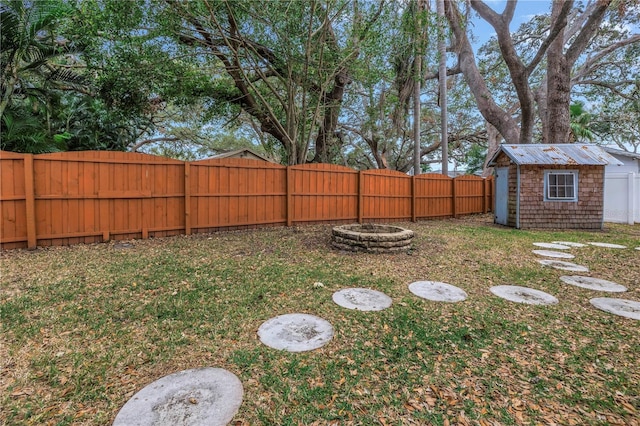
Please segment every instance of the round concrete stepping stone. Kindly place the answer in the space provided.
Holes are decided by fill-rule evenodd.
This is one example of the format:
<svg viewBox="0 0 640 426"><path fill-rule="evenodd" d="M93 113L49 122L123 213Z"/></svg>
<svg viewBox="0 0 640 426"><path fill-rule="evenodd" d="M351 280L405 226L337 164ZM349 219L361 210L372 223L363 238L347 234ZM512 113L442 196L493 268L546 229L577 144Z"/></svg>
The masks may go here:
<svg viewBox="0 0 640 426"><path fill-rule="evenodd" d="M533 254L534 253L540 256L550 257L554 258L573 259L575 256L571 254L567 253L553 251L547 250L533 250Z"/></svg>
<svg viewBox="0 0 640 426"><path fill-rule="evenodd" d="M638 247L636 247L635 250L640 250L640 246Z"/></svg>
<svg viewBox="0 0 640 426"><path fill-rule="evenodd" d="M558 303L558 299L551 295L542 291L520 286L502 285L500 286L495 286L490 288L490 291L497 296L513 302L537 305L546 305Z"/></svg>
<svg viewBox="0 0 640 426"><path fill-rule="evenodd" d="M538 247L550 249L567 250L571 248L570 246L556 243L552 243L536 242L537 243L533 243L533 245Z"/></svg>
<svg viewBox="0 0 640 426"><path fill-rule="evenodd" d="M379 311L390 307L392 303L392 299L382 292L365 288L348 288L335 292L332 296L333 301L340 306L350 309L365 311Z"/></svg>
<svg viewBox="0 0 640 426"><path fill-rule="evenodd" d="M552 267L556 269L565 270L575 272L587 272L589 271L588 267L569 262L562 261L558 260L543 259L537 261L544 266L548 266Z"/></svg>
<svg viewBox="0 0 640 426"><path fill-rule="evenodd" d="M113 422L113 426L154 426L158 425L221 426L226 425L232 420L241 404L243 397L243 387L239 379L232 373L226 370L218 368L200 368L178 372L164 377L148 385L134 395L121 409Z"/></svg>
<svg viewBox="0 0 640 426"><path fill-rule="evenodd" d="M333 328L330 323L319 317L311 315L299 313L278 316L268 320L261 325L258 330L258 335L262 343L270 347L291 352L300 352L313 350L321 347L328 343L333 336L334 332Z"/></svg>
<svg viewBox="0 0 640 426"><path fill-rule="evenodd" d="M573 275L575 276L561 276L560 279L567 284L574 285L583 288L600 291L609 292L623 292L627 291L627 288L615 282L597 278Z"/></svg>
<svg viewBox="0 0 640 426"><path fill-rule="evenodd" d="M409 289L412 293L419 297L432 301L447 302L453 303L462 301L467 298L467 294L464 290L449 284L443 282L425 281L418 281L410 284Z"/></svg>
<svg viewBox="0 0 640 426"><path fill-rule="evenodd" d="M577 247L577 248L586 246L586 244L574 242L560 241L554 241L551 243L563 245L571 247Z"/></svg>
<svg viewBox="0 0 640 426"><path fill-rule="evenodd" d="M627 247L623 245L607 243L595 242L590 242L589 244L594 246L608 248L622 249L626 249Z"/></svg>
<svg viewBox="0 0 640 426"><path fill-rule="evenodd" d="M640 302L625 299L609 298L604 297L602 298L594 298L590 300L590 303L597 308L610 313L621 316L633 319L640 320Z"/></svg>

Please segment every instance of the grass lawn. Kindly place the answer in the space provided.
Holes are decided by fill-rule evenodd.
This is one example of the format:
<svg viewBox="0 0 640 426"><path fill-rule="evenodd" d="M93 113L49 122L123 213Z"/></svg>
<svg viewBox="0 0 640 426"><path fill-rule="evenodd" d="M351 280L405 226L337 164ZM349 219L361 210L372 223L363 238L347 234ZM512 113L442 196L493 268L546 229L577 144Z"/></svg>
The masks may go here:
<svg viewBox="0 0 640 426"><path fill-rule="evenodd" d="M1 253L0 332L0 425L101 425L110 424L121 407L135 392L158 378L180 370L208 366L225 368L240 377L246 395L233 425L373 425L434 424L438 425L581 424L640 424L640 322L594 309L588 299L607 296L640 301L640 250L640 226L607 225L605 232L553 231L521 231L494 226L487 215L463 219L399 224L417 232L411 254L382 255L341 253L330 248L330 226L261 229L130 242L133 247L122 249L113 243ZM300 353L281 352L265 346L257 339L257 327L274 316L295 312L315 314L329 321L336 331L333 340L321 349ZM627 245L625 250L596 247L573 248L574 262L591 268L590 275L628 286L628 293L605 294L561 283L559 276L577 274L540 266L531 243L556 241L598 241ZM369 287L393 297L392 307L379 313L346 310L332 302L331 293L346 287ZM425 301L408 292L408 283L422 280L443 281L466 290L468 300L454 304ZM502 284L522 285L554 294L560 301L558 305L538 306L511 303L490 294L489 287Z"/></svg>

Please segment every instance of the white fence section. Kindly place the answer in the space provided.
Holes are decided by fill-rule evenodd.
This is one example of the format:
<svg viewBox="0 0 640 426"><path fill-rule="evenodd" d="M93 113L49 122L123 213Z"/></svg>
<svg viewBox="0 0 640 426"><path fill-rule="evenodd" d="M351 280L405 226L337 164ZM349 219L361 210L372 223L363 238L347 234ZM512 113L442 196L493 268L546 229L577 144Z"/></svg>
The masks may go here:
<svg viewBox="0 0 640 426"><path fill-rule="evenodd" d="M605 178L604 205L604 221L608 222L625 223L629 224L640 223L640 174L636 173L606 173Z"/></svg>

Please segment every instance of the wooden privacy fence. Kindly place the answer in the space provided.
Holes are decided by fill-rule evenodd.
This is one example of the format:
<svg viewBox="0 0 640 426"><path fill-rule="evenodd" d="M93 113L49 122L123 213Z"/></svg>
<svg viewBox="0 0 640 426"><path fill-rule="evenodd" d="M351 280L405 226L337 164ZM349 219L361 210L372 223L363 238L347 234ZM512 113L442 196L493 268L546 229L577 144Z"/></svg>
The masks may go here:
<svg viewBox="0 0 640 426"><path fill-rule="evenodd" d="M136 153L90 151L35 155L0 152L0 209L1 213L0 246L4 249L107 241L111 239L145 238L261 226L332 222L368 222L416 220L488 212L493 207L493 180L464 175L453 179L442 175L426 174L413 177L395 171L383 170L357 171L338 165L314 164L287 167L255 160L229 159L186 162Z"/></svg>

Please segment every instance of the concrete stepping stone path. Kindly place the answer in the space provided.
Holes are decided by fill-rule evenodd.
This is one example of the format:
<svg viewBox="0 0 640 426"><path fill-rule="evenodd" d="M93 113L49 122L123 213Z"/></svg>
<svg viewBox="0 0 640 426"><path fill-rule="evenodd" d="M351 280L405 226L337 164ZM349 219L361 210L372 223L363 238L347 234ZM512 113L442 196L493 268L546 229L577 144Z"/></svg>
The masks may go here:
<svg viewBox="0 0 640 426"><path fill-rule="evenodd" d="M595 242L590 242L589 244L594 246L607 248L622 249L626 249L627 247L623 245L607 243Z"/></svg>
<svg viewBox="0 0 640 426"><path fill-rule="evenodd" d="M409 289L412 293L419 297L429 300L434 301L454 303L462 301L467 298L467 294L464 290L444 282L426 281L418 281L410 284Z"/></svg>
<svg viewBox="0 0 640 426"><path fill-rule="evenodd" d="M575 256L571 254L567 253L553 251L547 250L533 250L533 253L540 256L556 258L571 259L575 258Z"/></svg>
<svg viewBox="0 0 640 426"><path fill-rule="evenodd" d="M590 300L590 303L597 308L604 311L631 319L640 320L640 302L625 299L609 298L603 297L601 298L594 298Z"/></svg>
<svg viewBox="0 0 640 426"><path fill-rule="evenodd" d="M546 259L542 259L537 261L544 266L548 266L552 267L556 269L564 270L574 272L587 272L589 271L588 267L569 262L557 260Z"/></svg>
<svg viewBox="0 0 640 426"><path fill-rule="evenodd" d="M571 248L570 246L562 244L556 243L535 242L533 245L539 247L549 249L563 250L567 250Z"/></svg>
<svg viewBox="0 0 640 426"><path fill-rule="evenodd" d="M382 292L365 288L348 288L335 292L332 296L333 301L340 306L349 309L364 311L378 311L386 309L392 305L392 299Z"/></svg>
<svg viewBox="0 0 640 426"><path fill-rule="evenodd" d="M577 247L575 248L585 247L586 245L586 244L574 242L560 241L554 241L551 243L563 245L571 247Z"/></svg>
<svg viewBox="0 0 640 426"><path fill-rule="evenodd" d="M300 352L313 350L322 347L332 339L334 332L332 325L325 320L317 316L299 313L294 313L278 316L268 320L261 325L258 330L258 335L263 344L276 349L292 352Z"/></svg>
<svg viewBox="0 0 640 426"><path fill-rule="evenodd" d="M164 377L148 385L138 392L124 405L115 418L113 426L154 426L161 425L184 426L221 426L226 425L232 420L241 404L243 397L243 388L239 379L232 373L226 370L218 368L201 368L181 371Z"/></svg>
<svg viewBox="0 0 640 426"><path fill-rule="evenodd" d="M502 285L500 286L494 286L490 288L490 291L497 296L513 302L537 305L543 305L556 304L558 303L558 299L551 295L542 291L526 287L506 285Z"/></svg>
<svg viewBox="0 0 640 426"><path fill-rule="evenodd" d="M560 278L564 283L592 290L608 292L623 292L627 291L627 288L617 283L602 279L591 277L579 276L575 275L573 276L561 276Z"/></svg>

